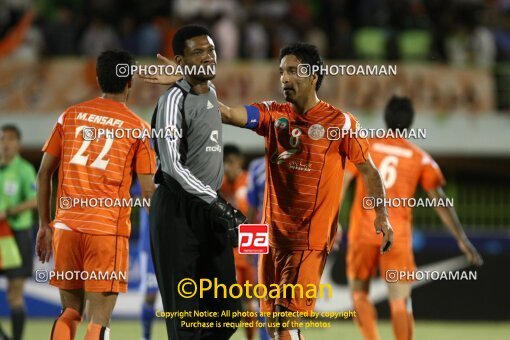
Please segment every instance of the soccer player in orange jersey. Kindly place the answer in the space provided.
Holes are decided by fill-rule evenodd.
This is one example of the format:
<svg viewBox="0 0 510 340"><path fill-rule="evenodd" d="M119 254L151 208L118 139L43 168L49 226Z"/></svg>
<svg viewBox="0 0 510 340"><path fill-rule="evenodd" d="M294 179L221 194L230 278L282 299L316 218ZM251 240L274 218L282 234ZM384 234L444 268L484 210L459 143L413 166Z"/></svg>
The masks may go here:
<svg viewBox="0 0 510 340"><path fill-rule="evenodd" d="M265 102L244 106L231 107L220 105L223 123L251 129L265 138L267 173L262 223L269 224L269 253L261 256L259 260L259 283L270 285L299 284L305 288L310 284L318 286L328 254L334 241L337 228L338 206L341 192L344 166L346 158L353 162L366 181L370 195L381 198L385 197L382 180L369 155L367 139L358 138L338 138L337 134L327 134L328 128L354 130L359 124L354 116L321 100L316 96L324 75L314 71L304 75L299 69L304 63L313 71L323 63L315 46L298 42L282 48L280 55L280 78L283 94L287 103ZM288 311L308 313L314 310L315 299L296 296L292 299L290 291L285 297L261 299L261 312L283 312ZM391 245L393 234L385 209L382 205L376 209L375 225L377 233L383 233L381 251L386 252ZM270 337L280 339L303 339L300 330L292 326L286 327L268 328ZM278 317L280 324L297 318Z"/></svg>
<svg viewBox="0 0 510 340"><path fill-rule="evenodd" d="M59 288L63 312L54 323L51 333L51 339L73 339L84 310L89 323L85 339L108 339L110 318L119 292L127 292L127 281L130 227L130 204L97 205L98 199L120 202L129 202L133 171L137 174L144 198L150 198L155 188L152 179L155 169L155 156L148 138L138 138L141 131L150 131L150 126L126 106L131 84L131 76L117 75L118 64L133 65L135 60L129 53L121 51L106 51L99 56L97 62L97 79L104 96L69 107L59 118L43 149L44 153L38 176L38 206L40 222L37 238L36 253L42 262L48 262L52 251L54 255L54 272L62 273L71 271L82 273L68 281L54 276L49 283ZM56 212L53 221L50 216L51 178L58 166L59 175ZM122 134L94 136L94 129L126 129Z"/></svg>
<svg viewBox="0 0 510 340"><path fill-rule="evenodd" d="M395 241L391 252L384 256L379 256L378 247L380 239L369 230L376 216L373 210L363 208L363 198L371 196L366 190L358 169L349 162L344 177L344 192L352 179L356 177L356 190L350 216L347 249L347 274L357 315L356 321L365 339L379 339L376 321L376 310L368 298L370 280L378 267L382 277L386 279L386 271L412 272L416 269L412 248L412 207L388 207L390 222L394 229ZM406 139L398 138L370 139L370 154L382 177L388 198L413 198L418 184L422 187L430 198L446 200L446 196L441 187L446 183L437 164L428 154ZM411 281L398 281L393 283L388 282L390 305L393 328L396 339L412 339L414 324L410 299ZM481 265L483 261L466 236L453 208L436 207L436 212L457 241L460 248L471 264ZM406 98L393 97L388 103L385 112L386 127L393 131L409 129L412 123L414 112L411 102Z"/></svg>
<svg viewBox="0 0 510 340"><path fill-rule="evenodd" d="M244 158L239 148L234 145L228 144L223 146L224 160L224 172L225 174L220 192L225 200L241 211L245 216L248 211L247 191L248 173L242 169ZM236 278L238 283L244 285L247 281L253 285L256 283L256 270L254 263L253 255L249 254L240 254L238 250L233 249L236 271ZM246 337L249 340L254 339L255 333L255 328L245 327ZM245 308L254 312L257 310L256 305L254 305L255 300L245 300L246 304ZM253 322L257 319L253 317L245 319L246 322Z"/></svg>

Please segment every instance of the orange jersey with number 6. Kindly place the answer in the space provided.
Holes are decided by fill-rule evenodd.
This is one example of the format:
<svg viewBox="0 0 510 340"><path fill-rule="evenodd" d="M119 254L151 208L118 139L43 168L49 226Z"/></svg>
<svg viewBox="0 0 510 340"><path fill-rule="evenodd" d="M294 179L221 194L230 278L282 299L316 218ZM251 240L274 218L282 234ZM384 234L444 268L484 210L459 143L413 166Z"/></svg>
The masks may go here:
<svg viewBox="0 0 510 340"><path fill-rule="evenodd" d="M414 197L418 184L426 191L434 189L445 184L444 178L437 164L426 152L407 140L398 138L370 139L370 152L373 161L379 171L385 187L387 199L400 198L408 199ZM382 235L376 235L374 226L375 214L374 210L363 209L363 199L368 196L362 178L353 164L348 161L346 170L356 176L356 187L353 205L351 210L348 235L350 240L364 241L376 244L381 244ZM387 206L390 222L394 230L394 241L400 243L411 242L412 234L412 208L401 205L397 207Z"/></svg>
<svg viewBox="0 0 510 340"><path fill-rule="evenodd" d="M140 174L154 174L156 163L148 135L140 132L150 130L150 126L122 103L103 98L97 98L68 108L59 118L50 136L42 150L60 159L56 215L51 225L88 234L129 236L131 227L130 220L130 189L133 172ZM94 129L125 130L115 134L94 135Z"/></svg>

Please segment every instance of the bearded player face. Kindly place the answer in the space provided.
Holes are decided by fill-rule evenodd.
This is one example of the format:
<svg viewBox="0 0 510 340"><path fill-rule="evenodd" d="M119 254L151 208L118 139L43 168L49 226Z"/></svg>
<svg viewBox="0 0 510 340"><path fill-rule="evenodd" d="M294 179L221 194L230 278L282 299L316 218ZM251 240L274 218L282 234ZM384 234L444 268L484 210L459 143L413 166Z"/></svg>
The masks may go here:
<svg viewBox="0 0 510 340"><path fill-rule="evenodd" d="M314 75L308 75L302 72L303 65L295 55L290 54L283 57L280 62L280 79L283 93L285 100L291 103L299 102L315 91L315 85L318 78Z"/></svg>

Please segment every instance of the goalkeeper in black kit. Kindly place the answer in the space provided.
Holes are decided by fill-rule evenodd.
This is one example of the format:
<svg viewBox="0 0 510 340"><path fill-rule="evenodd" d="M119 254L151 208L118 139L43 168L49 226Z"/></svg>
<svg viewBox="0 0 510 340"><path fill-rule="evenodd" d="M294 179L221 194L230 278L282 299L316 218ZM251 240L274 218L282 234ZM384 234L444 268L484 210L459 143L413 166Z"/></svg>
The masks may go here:
<svg viewBox="0 0 510 340"><path fill-rule="evenodd" d="M166 136L155 140L154 144L159 161L159 167L154 180L159 185L151 200L150 223L151 249L166 316L170 312L207 311L204 318L192 312L189 317L165 317L168 337L173 340L190 339L209 339L214 340L229 339L236 330L235 326L240 318L230 316L241 309L241 300L222 296L215 298L213 288L200 294L201 280L224 285L228 288L236 283L235 269L232 247L238 247L238 226L246 221L246 217L227 203L217 192L221 186L223 178L222 124L215 90L210 80L214 78L214 74L185 75L160 97L152 119L152 128L160 130L169 128L182 132L180 136ZM186 26L177 31L173 39L173 47L176 62L182 66L208 66L216 64L216 55L213 41L207 29L197 26ZM218 317L207 317L217 311Z"/></svg>

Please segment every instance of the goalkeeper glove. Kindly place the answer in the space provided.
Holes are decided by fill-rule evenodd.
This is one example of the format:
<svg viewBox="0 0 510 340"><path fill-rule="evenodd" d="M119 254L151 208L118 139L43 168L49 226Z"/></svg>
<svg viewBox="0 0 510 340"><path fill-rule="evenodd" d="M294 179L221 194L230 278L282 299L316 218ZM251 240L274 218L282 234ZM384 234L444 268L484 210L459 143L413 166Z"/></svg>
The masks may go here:
<svg viewBox="0 0 510 340"><path fill-rule="evenodd" d="M233 247L237 247L239 240L238 229L239 225L247 222L247 218L239 211L231 206L231 205L224 200L224 198L218 195L218 198L212 202L209 208L209 214L214 226L219 230L225 232Z"/></svg>

